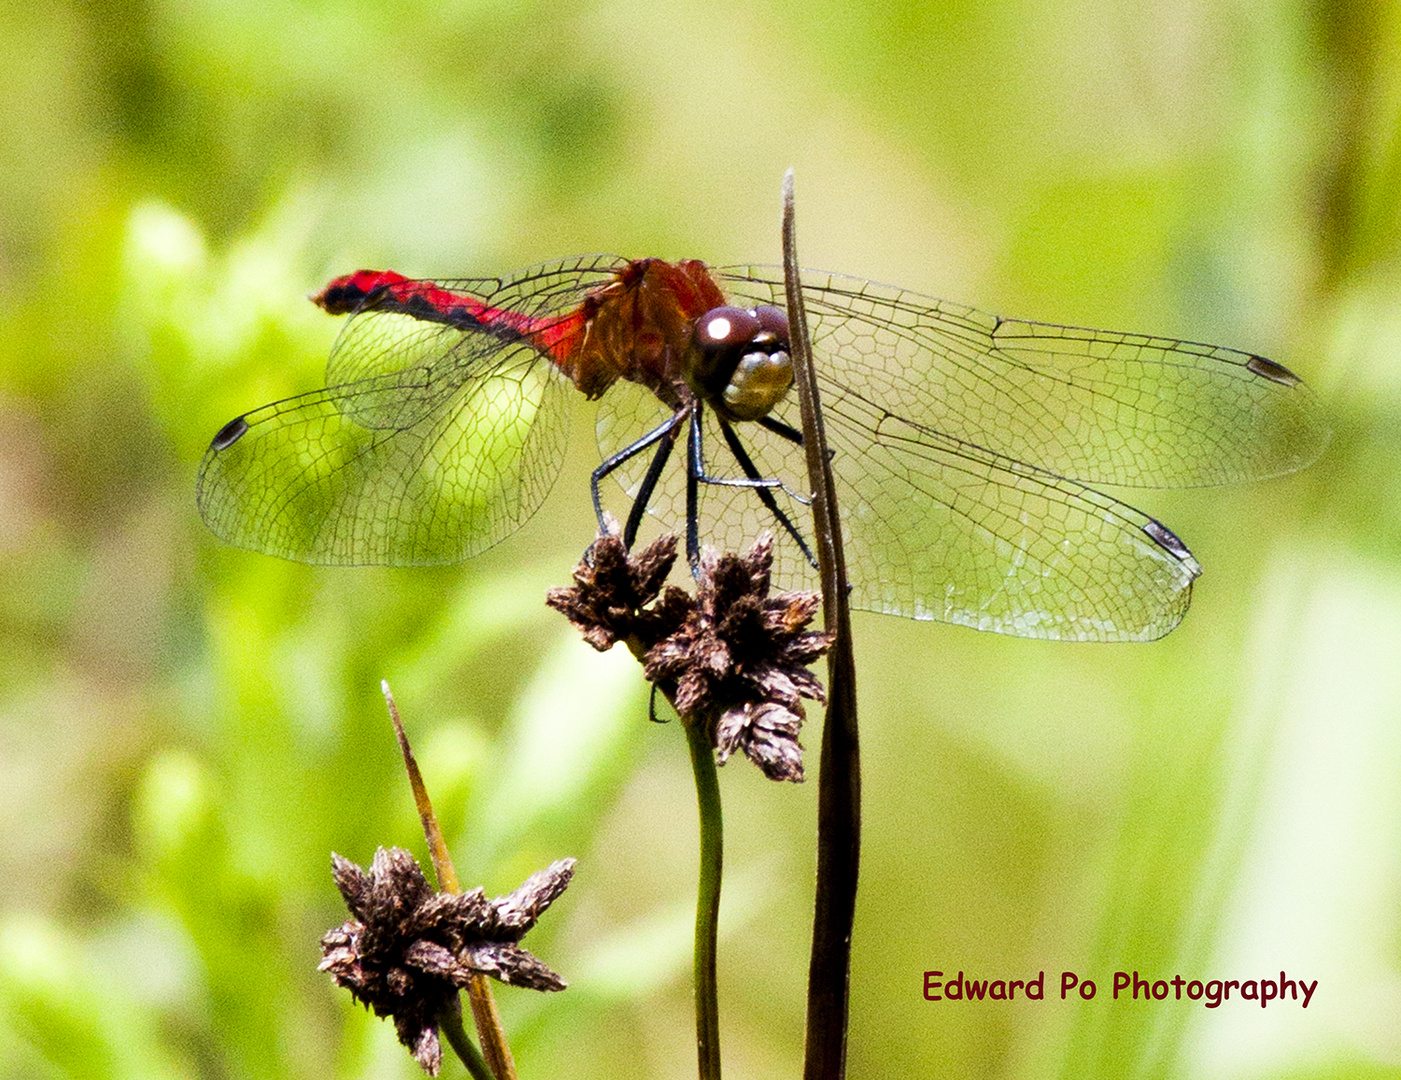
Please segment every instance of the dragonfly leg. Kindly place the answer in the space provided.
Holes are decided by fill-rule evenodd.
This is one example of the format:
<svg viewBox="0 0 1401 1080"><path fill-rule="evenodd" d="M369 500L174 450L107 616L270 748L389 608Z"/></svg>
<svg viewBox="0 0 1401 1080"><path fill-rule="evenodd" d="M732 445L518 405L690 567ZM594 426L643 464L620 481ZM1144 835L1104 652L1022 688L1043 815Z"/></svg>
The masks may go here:
<svg viewBox="0 0 1401 1080"><path fill-rule="evenodd" d="M762 489L781 489L791 497L807 506L811 503L811 499L791 490L780 479L763 477L741 448L735 455L745 472L744 478L718 477L705 472L703 454L697 459L698 481L710 485ZM717 416L717 421L724 432L727 442L733 451L738 441L729 422ZM778 421L780 428L788 428ZM703 440L703 435L697 438Z"/></svg>
<svg viewBox="0 0 1401 1080"><path fill-rule="evenodd" d="M669 723L669 719L658 715L657 708L657 702L658 688L657 684L652 683L649 698L649 718L651 722L660 724Z"/></svg>
<svg viewBox="0 0 1401 1080"><path fill-rule="evenodd" d="M777 503L768 484L755 483L754 489L759 499L798 546L810 565L816 568L818 564L806 541L790 518ZM732 425L721 418L720 427L727 444L746 476L754 482L760 479L759 471Z"/></svg>
<svg viewBox="0 0 1401 1080"><path fill-rule="evenodd" d="M623 534L624 547L630 550L635 540L643 516L648 508L656 486L674 448L679 428L678 423L671 423L660 442L631 506Z"/></svg>
<svg viewBox="0 0 1401 1080"><path fill-rule="evenodd" d="M801 431L770 415L765 415L757 419L758 424L789 442L799 446L803 446L803 439Z"/></svg>
<svg viewBox="0 0 1401 1080"><path fill-rule="evenodd" d="M654 443L671 435L670 442L674 443L676 430L687 415L685 408L676 412L663 423L631 444L607 458L593 472L591 478L591 493L597 520L602 528L604 514L601 501L600 482L611 473ZM654 459L653 468L660 473ZM651 485L655 487L656 480L652 478ZM650 489L646 496L650 498ZM630 513L629 521L633 520ZM649 467L649 477L652 471Z"/></svg>
<svg viewBox="0 0 1401 1080"><path fill-rule="evenodd" d="M777 503L772 493L774 488L788 489L777 479L763 477L731 425L722 418L717 418L724 438L744 474L744 478L720 478L709 475L706 470L704 450L702 404L698 400L692 407L691 425L688 435L687 502L687 555L694 574L699 563L698 516L698 492L700 483L750 488L793 540L811 565L817 567L817 562L806 541L790 518Z"/></svg>
<svg viewBox="0 0 1401 1080"><path fill-rule="evenodd" d="M698 484L704 472L702 437L703 407L700 401L696 399L690 411L686 491L686 543L688 563L694 577L699 577L700 550L698 528Z"/></svg>
<svg viewBox="0 0 1401 1080"><path fill-rule="evenodd" d="M782 421L775 418L770 415L765 415L754 422L787 441L799 446L803 446L803 437L801 431ZM836 454L835 448L827 447L826 456L829 461L835 458ZM800 500L809 503L811 500Z"/></svg>

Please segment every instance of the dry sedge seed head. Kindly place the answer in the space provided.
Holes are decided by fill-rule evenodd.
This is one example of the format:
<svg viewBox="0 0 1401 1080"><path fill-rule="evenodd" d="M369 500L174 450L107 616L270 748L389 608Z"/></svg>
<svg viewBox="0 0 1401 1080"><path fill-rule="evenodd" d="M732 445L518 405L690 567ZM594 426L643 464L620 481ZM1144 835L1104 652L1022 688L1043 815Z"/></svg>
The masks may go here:
<svg viewBox="0 0 1401 1080"><path fill-rule="evenodd" d="M709 723L721 764L739 749L773 779L800 781L804 778L798 736L804 713L801 699L826 700L821 682L806 669L831 647L828 633L806 630L821 601L815 593L769 594L773 549L771 536L761 536L747 556L703 554L696 597L663 583L676 558L675 538L666 536L633 557L626 552L611 520L575 571L573 588L552 590L546 602L566 615L592 645L602 650L630 636L645 654L644 677L666 693L686 723Z"/></svg>
<svg viewBox="0 0 1401 1080"><path fill-rule="evenodd" d="M564 614L592 646L601 651L636 634L643 642L669 632L668 620L680 621L675 613L681 591L669 587L662 593L664 584L676 560L676 537L665 535L634 556L627 551L617 533L616 522L607 517L605 527L573 572L574 586L549 590L547 604Z"/></svg>
<svg viewBox="0 0 1401 1080"><path fill-rule="evenodd" d="M826 632L805 630L821 601L814 593L792 593L768 596L773 553L771 536L762 535L747 556L705 554L702 559L696 601L684 624L646 654L646 677L664 688L673 687L676 707L683 717L695 722L715 716L713 738L722 764L739 748L773 780L802 781L803 774L798 736L804 713L801 698L825 701L823 686L806 667L827 652L832 638Z"/></svg>
<svg viewBox="0 0 1401 1080"><path fill-rule="evenodd" d="M353 918L322 937L323 959L319 967L377 1015L392 1017L400 1040L429 1075L437 1075L442 1056L436 1017L473 974L485 974L507 983L543 990L563 990L566 982L516 943L569 884L575 860L563 859L531 876L521 887L506 896L487 901L480 887L461 894L434 893L412 855L400 848L378 849L369 872L333 853L333 875Z"/></svg>
<svg viewBox="0 0 1401 1080"><path fill-rule="evenodd" d="M770 779L800 782L804 779L800 744L798 738L803 717L802 709L790 710L774 702L766 702L756 705L749 703L726 710L717 723L715 738L719 763L723 765L735 749L742 750Z"/></svg>

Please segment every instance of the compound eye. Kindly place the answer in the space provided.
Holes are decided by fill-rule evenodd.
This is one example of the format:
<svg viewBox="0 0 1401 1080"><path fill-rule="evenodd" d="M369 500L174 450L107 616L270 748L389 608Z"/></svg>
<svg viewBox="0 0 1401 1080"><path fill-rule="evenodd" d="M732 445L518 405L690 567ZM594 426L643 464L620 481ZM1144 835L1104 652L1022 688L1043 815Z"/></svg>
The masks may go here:
<svg viewBox="0 0 1401 1080"><path fill-rule="evenodd" d="M748 345L760 331L762 323L755 311L737 307L727 306L713 309L701 317L696 323L696 341L700 348L710 354L728 349Z"/></svg>
<svg viewBox="0 0 1401 1080"><path fill-rule="evenodd" d="M780 342L788 342L788 324L785 312L777 307L766 305L755 309L754 313L762 331L772 335Z"/></svg>

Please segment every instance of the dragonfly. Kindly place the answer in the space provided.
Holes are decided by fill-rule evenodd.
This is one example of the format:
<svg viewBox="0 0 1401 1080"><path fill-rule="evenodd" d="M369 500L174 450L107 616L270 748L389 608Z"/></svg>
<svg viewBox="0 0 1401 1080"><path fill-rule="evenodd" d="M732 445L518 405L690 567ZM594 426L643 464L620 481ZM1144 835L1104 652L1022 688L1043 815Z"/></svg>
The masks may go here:
<svg viewBox="0 0 1401 1080"><path fill-rule="evenodd" d="M644 527L683 532L693 570L703 543L734 551L766 529L776 537L772 580L780 589L816 587L807 475L790 362L782 269L760 266L713 268L702 262L591 256L544 264L507 277L432 281L367 269L335 279L312 299L329 313L349 316L326 363L325 386L236 416L215 435L199 468L196 502L209 529L232 545L318 565L431 565L466 560L511 535L538 509L561 470L577 396L597 401L600 462L590 481L600 525L621 481L623 538L630 548ZM1209 486L1277 476L1305 467L1321 453L1328 436L1311 390L1286 367L1256 354L1178 340L1001 318L976 309L851 277L804 271L801 277L846 549L853 607L1033 638L1106 641L1155 640L1181 621L1201 566L1183 541L1165 525L1100 488Z"/></svg>

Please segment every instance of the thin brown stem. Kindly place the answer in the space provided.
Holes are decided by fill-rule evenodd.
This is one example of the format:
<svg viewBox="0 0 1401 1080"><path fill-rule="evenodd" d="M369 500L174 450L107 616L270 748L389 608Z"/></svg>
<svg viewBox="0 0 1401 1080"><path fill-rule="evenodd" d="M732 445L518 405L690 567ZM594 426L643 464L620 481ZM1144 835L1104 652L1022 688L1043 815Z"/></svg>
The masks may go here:
<svg viewBox="0 0 1401 1080"><path fill-rule="evenodd" d="M849 596L839 515L805 313L796 252L793 172L787 171L783 187L783 244L791 354L802 416L803 438L813 499L815 538L822 585L825 628L835 636L828 658L828 699L819 770L818 855L813 938L809 975L804 1080L843 1080L849 1012L850 947L853 933L860 850L860 772L854 658L851 645Z"/></svg>
<svg viewBox="0 0 1401 1080"><path fill-rule="evenodd" d="M387 681L382 681L382 688L399 744L440 890L447 893L461 893L461 888L438 821ZM514 1064L487 977L475 974L469 981L468 996L486 1062L496 1080L517 1080ZM448 1034L450 1044L462 1055L461 1049L452 1037L454 1027L461 1033L460 1009L449 1005L450 1016L439 1015L440 1028ZM471 1069L471 1062L464 1056L464 1063Z"/></svg>

